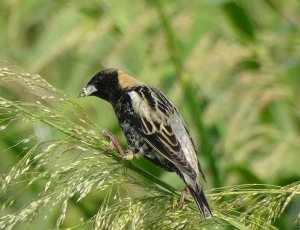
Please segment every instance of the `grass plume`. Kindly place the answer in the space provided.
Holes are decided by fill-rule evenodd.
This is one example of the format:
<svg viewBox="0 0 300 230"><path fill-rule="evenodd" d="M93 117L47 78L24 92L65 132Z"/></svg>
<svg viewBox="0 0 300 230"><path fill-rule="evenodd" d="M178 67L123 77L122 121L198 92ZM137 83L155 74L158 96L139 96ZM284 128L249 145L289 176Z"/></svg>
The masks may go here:
<svg viewBox="0 0 300 230"><path fill-rule="evenodd" d="M28 94L29 101L21 101L0 97L0 111L1 133L9 129L13 125L23 122L30 124L41 122L49 126L54 130L63 133L60 139L50 140L39 142L34 135L21 139L14 147L19 146L24 150L20 159L0 180L1 204L0 229L12 229L16 226L25 223L29 226L41 214L45 220L54 209L58 210L55 227L60 228L68 214L68 204L73 203L78 204L88 196L97 192L104 192L106 196L95 212L84 218L80 224L71 227L91 226L95 229L170 229L193 229L201 227L209 229L217 227L226 229L230 226L239 229L276 229L273 224L284 211L295 196L300 196L300 183L295 183L284 187L268 185L258 185L254 184L214 189L207 193L212 206L215 217L211 219L200 219L198 212L192 201L188 200L183 209L176 208L179 193L170 186L131 164L125 166L116 153L108 151L108 143L102 133L75 102L69 98L61 91L51 85L39 76L26 73L7 63L2 62L0 66L0 83L3 88L18 87ZM18 202L18 198L24 191L34 186L38 187L37 195L18 207L14 207ZM139 193L132 195L127 192L134 188ZM17 208L18 212L11 212L12 207ZM141 174L144 178L136 175ZM48 210L45 215L44 209Z"/></svg>
<svg viewBox="0 0 300 230"><path fill-rule="evenodd" d="M193 202L189 199L183 209L177 209L177 201L180 195L176 190L145 171L131 164L125 166L115 152L108 151L108 142L101 132L76 102L69 98L38 75L29 74L6 62L1 62L0 67L0 80L1 90L13 89L26 94L26 100L11 99L0 96L0 124L1 132L8 131L12 125L24 124L33 125L38 122L44 123L54 131L62 133L61 138L40 141L38 136L32 134L16 143L12 148L19 147L22 151L18 162L10 168L8 172L1 176L0 183L0 197L1 201L0 211L0 229L13 229L17 226L25 224L29 226L41 216L45 220L57 210L55 229L66 227L64 221L69 216L68 209L69 204L80 206L81 202L88 196L92 196L100 192L105 194L104 199L98 203L96 211L86 209L79 224L67 227L76 228L91 227L99 229L195 229L200 227L208 229L227 229L231 227L238 229L276 229L272 224L280 217L293 198L300 195L300 183L294 183L283 187L277 186L252 184L213 189L207 192L215 217L211 219L201 219ZM24 202L19 201L19 197L32 187L36 188L37 194ZM17 209L17 213L10 211ZM129 193L134 190L134 194Z"/></svg>

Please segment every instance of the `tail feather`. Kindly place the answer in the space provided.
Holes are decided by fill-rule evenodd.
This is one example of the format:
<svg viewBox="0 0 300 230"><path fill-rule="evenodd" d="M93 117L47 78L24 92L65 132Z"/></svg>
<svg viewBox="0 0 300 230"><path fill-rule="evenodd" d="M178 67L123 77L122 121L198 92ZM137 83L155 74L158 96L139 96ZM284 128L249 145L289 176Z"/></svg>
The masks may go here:
<svg viewBox="0 0 300 230"><path fill-rule="evenodd" d="M207 217L211 217L213 216L207 200L201 188L197 186L196 190L189 186L188 187L189 191L191 195L195 201L198 208L201 214L204 218Z"/></svg>

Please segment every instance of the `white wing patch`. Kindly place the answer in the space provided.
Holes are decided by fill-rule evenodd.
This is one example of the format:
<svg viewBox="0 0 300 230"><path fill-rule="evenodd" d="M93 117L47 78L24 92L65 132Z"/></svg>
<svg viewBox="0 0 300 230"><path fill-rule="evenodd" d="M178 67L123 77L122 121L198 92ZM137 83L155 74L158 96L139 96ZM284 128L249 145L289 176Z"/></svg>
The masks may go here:
<svg viewBox="0 0 300 230"><path fill-rule="evenodd" d="M142 117L149 121L153 120L150 118L154 116L149 112L151 111L148 104L147 103L138 93L134 91L130 91L129 94L130 97L132 101L132 104L133 108L136 112L138 114ZM152 129L147 131L151 134L155 132L153 129L156 126L152 125ZM144 120L143 122L145 127L149 127L144 123ZM141 119L143 120L145 119Z"/></svg>
<svg viewBox="0 0 300 230"><path fill-rule="evenodd" d="M156 131L160 132L165 127L162 125L166 125L167 121L166 117L162 114L162 112L152 110L146 100L140 96L137 92L133 91L131 91L128 93L132 101L132 104L133 108L136 112L142 119L142 121L148 132L147 134L149 135L155 133ZM147 124L146 121L148 121L151 125ZM167 130L164 131L168 132Z"/></svg>

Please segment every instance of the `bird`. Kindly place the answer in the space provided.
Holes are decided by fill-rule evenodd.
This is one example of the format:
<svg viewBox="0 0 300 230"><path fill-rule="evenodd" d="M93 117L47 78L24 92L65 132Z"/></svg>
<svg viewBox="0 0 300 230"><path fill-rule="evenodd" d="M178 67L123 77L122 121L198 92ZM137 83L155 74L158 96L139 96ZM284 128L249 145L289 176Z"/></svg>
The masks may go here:
<svg viewBox="0 0 300 230"><path fill-rule="evenodd" d="M104 69L93 76L84 88L80 92L79 97L95 96L108 102L112 105L120 126L124 133L128 146L127 150L123 154L123 159L132 159L133 156L138 157L143 156L155 164L167 171L176 173L184 182L186 186L181 193L180 201L184 200L184 194L189 192L193 198L203 218L212 217L212 212L206 197L200 184L200 177L206 180L200 165L194 143L182 118L175 106L170 101L162 92L137 80L125 72L117 69ZM112 142L116 143L115 138ZM113 138L110 132L109 136Z"/></svg>

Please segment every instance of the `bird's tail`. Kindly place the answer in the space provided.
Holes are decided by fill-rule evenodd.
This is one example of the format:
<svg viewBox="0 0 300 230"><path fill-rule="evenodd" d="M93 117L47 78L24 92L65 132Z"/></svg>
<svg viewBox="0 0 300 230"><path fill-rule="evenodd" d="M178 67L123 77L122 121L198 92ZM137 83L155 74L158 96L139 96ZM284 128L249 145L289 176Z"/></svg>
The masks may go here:
<svg viewBox="0 0 300 230"><path fill-rule="evenodd" d="M212 217L212 213L207 200L201 188L197 185L195 189L189 186L188 187L189 191L191 195L195 201L198 208L201 214L204 218L207 217Z"/></svg>

